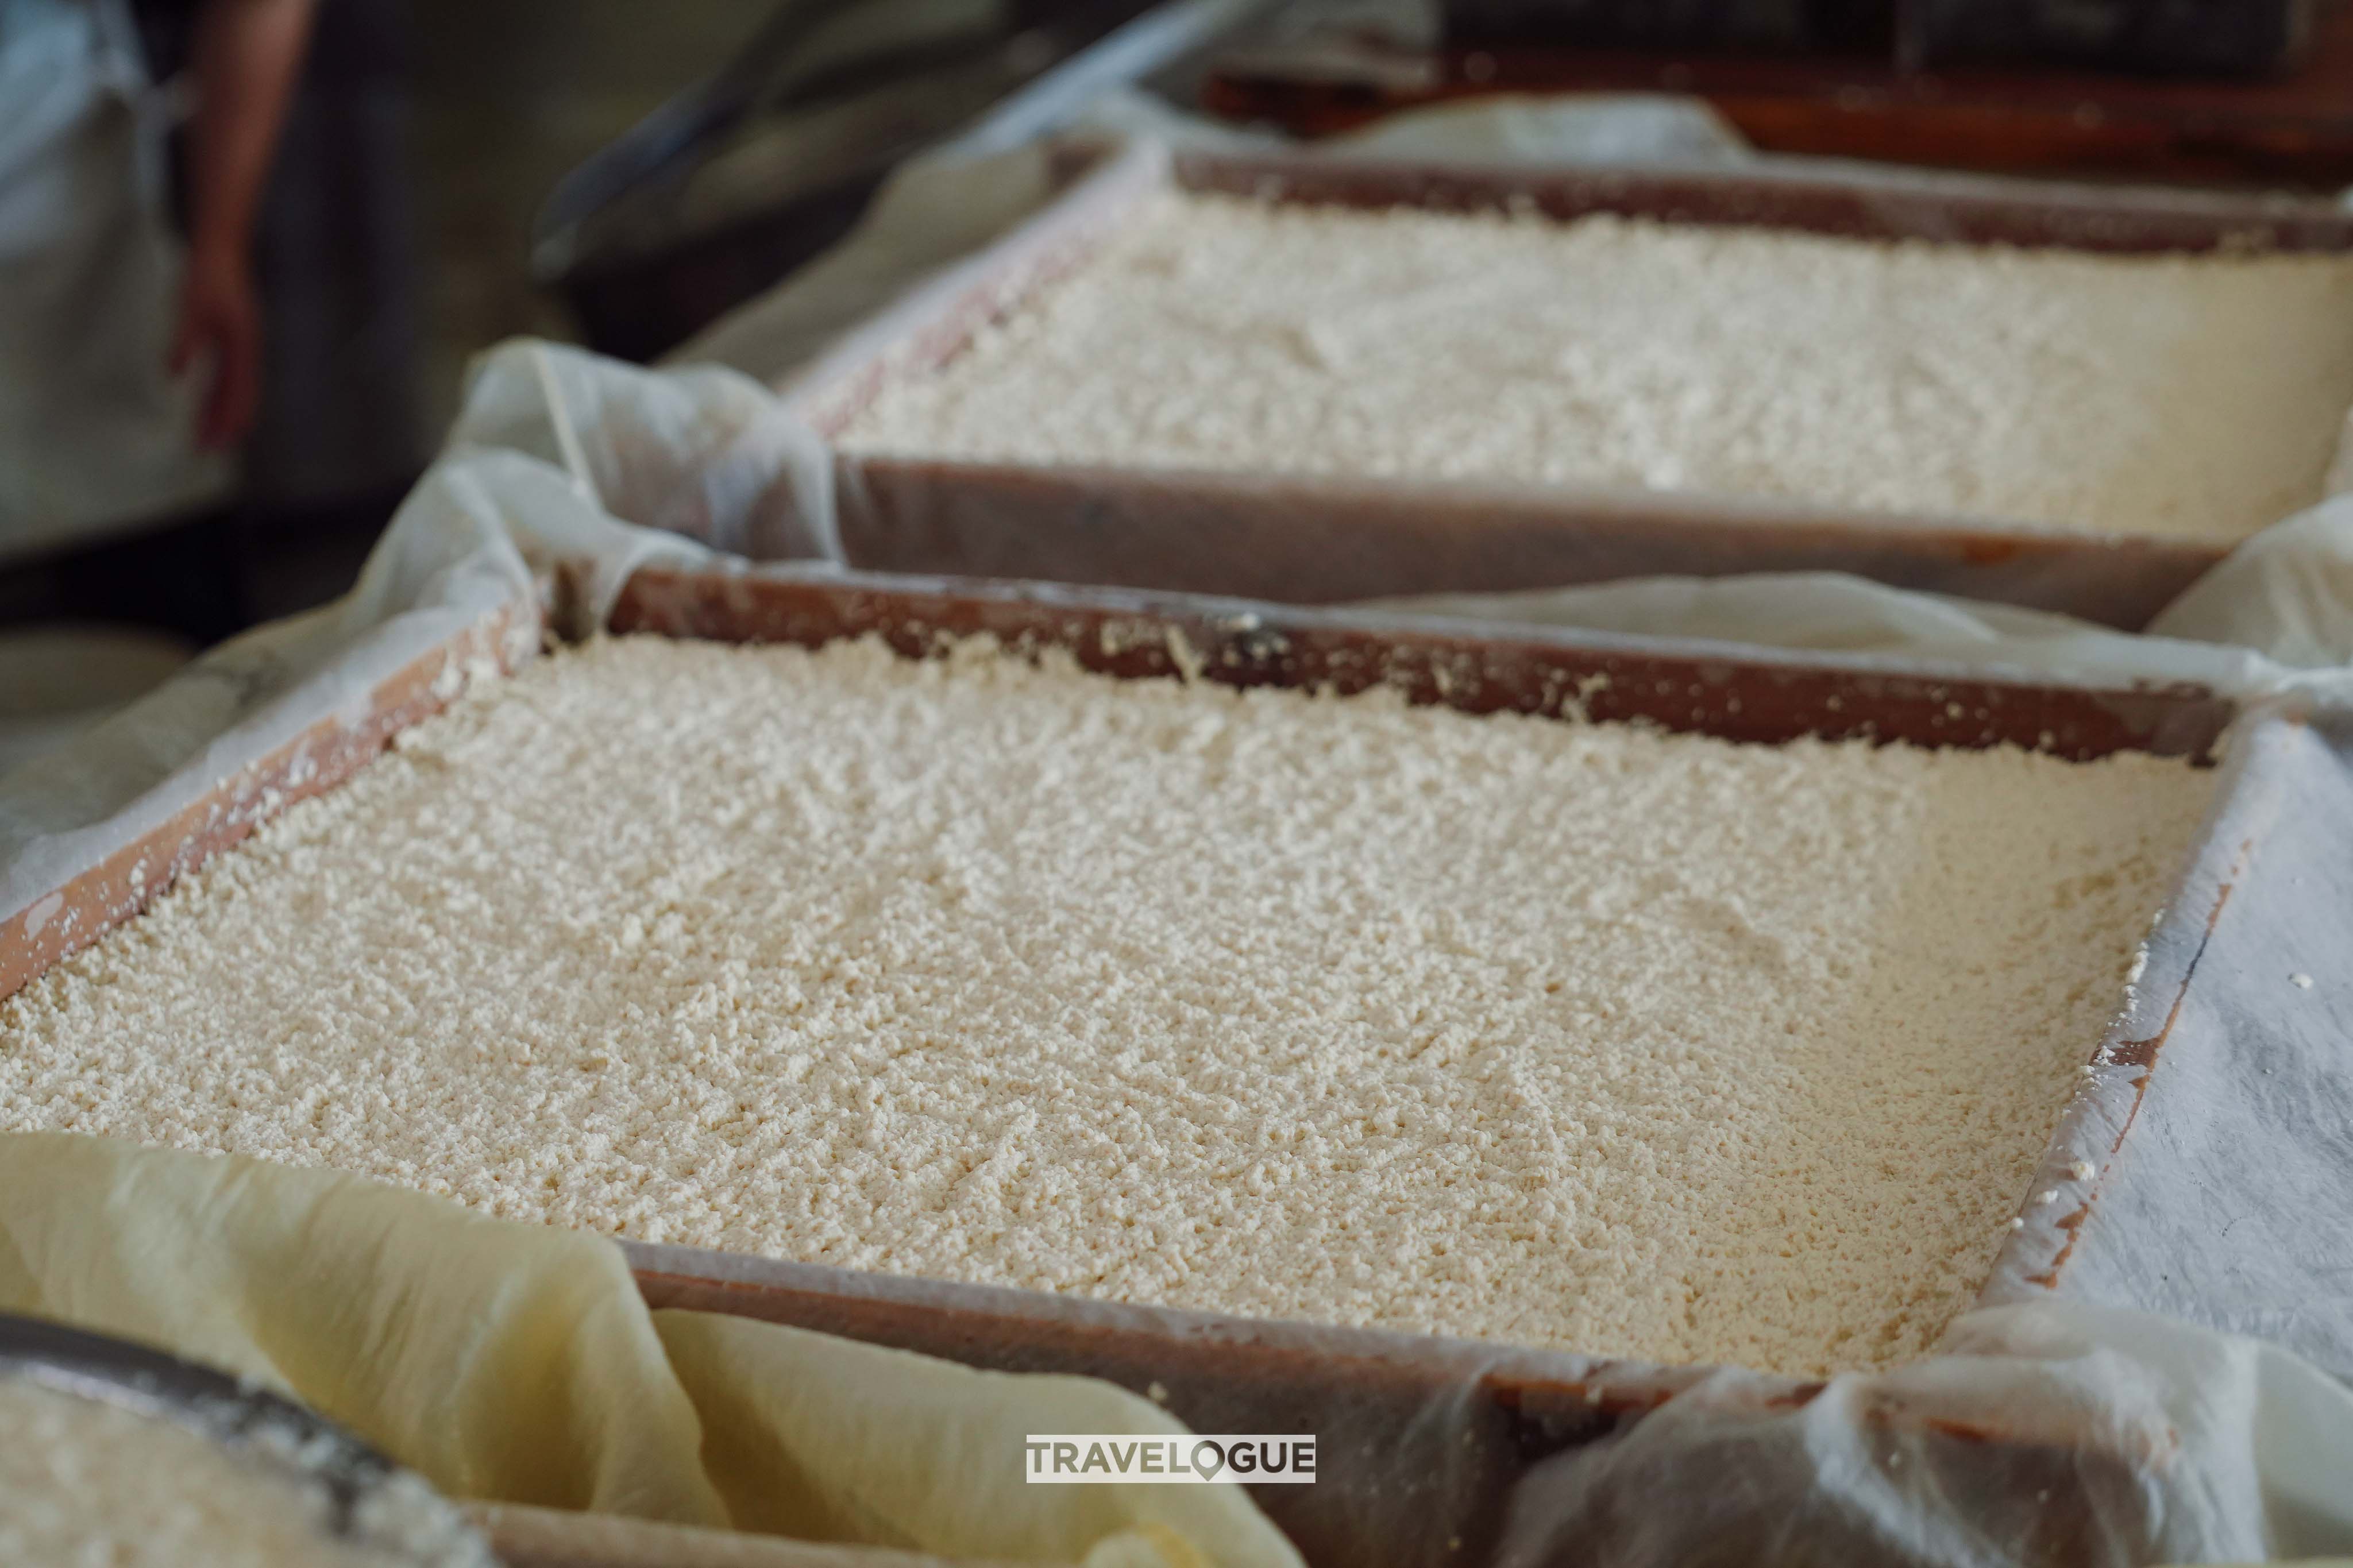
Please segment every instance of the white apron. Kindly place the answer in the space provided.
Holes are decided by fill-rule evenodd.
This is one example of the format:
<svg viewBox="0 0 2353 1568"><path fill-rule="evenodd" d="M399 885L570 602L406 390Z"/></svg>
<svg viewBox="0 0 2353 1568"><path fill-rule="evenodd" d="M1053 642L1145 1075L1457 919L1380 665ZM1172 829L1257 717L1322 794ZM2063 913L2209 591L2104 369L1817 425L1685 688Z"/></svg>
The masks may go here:
<svg viewBox="0 0 2353 1568"><path fill-rule="evenodd" d="M167 110L146 72L124 0L0 0L0 563L167 520L224 495L236 473L228 456L198 452L193 436L197 389L164 367L175 314L182 251L165 219Z"/></svg>

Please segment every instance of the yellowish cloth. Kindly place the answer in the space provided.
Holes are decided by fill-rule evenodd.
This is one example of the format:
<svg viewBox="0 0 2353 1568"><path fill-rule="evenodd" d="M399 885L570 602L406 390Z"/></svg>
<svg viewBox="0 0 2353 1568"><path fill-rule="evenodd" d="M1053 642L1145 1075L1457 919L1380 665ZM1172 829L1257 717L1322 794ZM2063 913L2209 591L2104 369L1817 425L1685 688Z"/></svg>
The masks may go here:
<svg viewBox="0 0 2353 1568"><path fill-rule="evenodd" d="M337 1173L162 1151L70 1134L0 1134L0 1307L144 1342L278 1388L356 1432L456 1496L1011 1562L1089 1563L1090 1568L1296 1568L1298 1554L1235 1485L1031 1487L1022 1482L1023 1436L1033 1431L1182 1435L1184 1426L1151 1403L1091 1378L1003 1374L744 1319L644 1307L619 1248L597 1236L488 1219L445 1201Z"/></svg>

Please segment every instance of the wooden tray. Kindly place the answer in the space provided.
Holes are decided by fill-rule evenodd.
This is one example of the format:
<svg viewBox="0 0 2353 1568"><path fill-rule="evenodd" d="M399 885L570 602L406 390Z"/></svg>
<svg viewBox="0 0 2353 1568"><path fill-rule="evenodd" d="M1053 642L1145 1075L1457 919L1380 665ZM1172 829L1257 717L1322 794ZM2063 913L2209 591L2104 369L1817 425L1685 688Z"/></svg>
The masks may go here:
<svg viewBox="0 0 2353 1568"><path fill-rule="evenodd" d="M1809 735L1972 749L2010 743L2085 761L2124 751L2214 758L2240 707L2200 687L2103 689L1952 677L1867 660L1777 656L1692 644L1366 621L1342 612L965 581L806 580L640 568L612 611L613 631L811 646L871 633L910 658L937 655L944 638L988 632L1015 648L1060 648L1094 671L1134 679L1188 675L1240 687L1273 685L1352 692L1381 685L1469 712L1583 713L1765 744ZM1618 1432L1711 1373L1398 1334L1225 1318L657 1247L629 1247L649 1303L737 1313L997 1369L1097 1375L1164 1403L1198 1431L1316 1432L1324 1456L1319 1486L1253 1488L1259 1504L1319 1566L1485 1563L1516 1489L1548 1459ZM2075 1499L2126 1478L2089 1433L2017 1432L1892 1409L1876 1417L1961 1458L1987 1509L2039 1492ZM2185 993L2206 928L2228 894L2242 844L2202 842L2151 946L2142 986L2158 996ZM1995 1270L2054 1290L2092 1201L2031 1209ZM2065 1506L2034 1511L2019 1543L2020 1561L2057 1563L2084 1559L2094 1526ZM2120 1113L2114 1098L2095 1111L2082 1099L2054 1138L2033 1184L2082 1191L2061 1175ZM2284 717L2253 723L2229 750L2226 796L2267 796L2274 788L2262 732L2294 724ZM2163 1039L2132 1039L2121 1025L2094 1050L2111 1060L2125 1120L2147 1082ZM1759 1415L1805 1405L1822 1384L1756 1376L1741 1397ZM1594 1541L1588 1560L1608 1562L1609 1542Z"/></svg>
<svg viewBox="0 0 2353 1568"><path fill-rule="evenodd" d="M862 568L1126 585L1310 604L1428 593L1505 591L1662 574L1717 576L1765 572L1846 572L1907 587L2052 610L2135 630L2226 554L2228 544L2050 529L1989 519L1939 518L1790 502L1620 489L1384 481L1139 468L985 463L868 455L838 460L843 536L851 562ZM792 385L793 403L828 437L837 437L889 383L927 374L962 351L977 331L1077 265L1154 192L1173 186L1293 203L1464 211L1529 205L1559 219L1602 211L1692 224L1765 226L1853 237L1913 237L2131 253L2239 249L2353 251L2353 216L2324 204L1855 176L1838 180L1632 169L1484 169L1180 152L1143 145L1118 155L1070 148L1065 195L996 247L869 324Z"/></svg>
<svg viewBox="0 0 2353 1568"><path fill-rule="evenodd" d="M1702 644L1371 619L1335 612L1024 584L850 577L807 578L643 567L628 581L610 618L613 632L807 645L872 633L909 658L938 655L944 638L987 631L1017 649L1064 648L1086 668L1130 679L1184 675L1240 686L1388 688L1472 712L1573 713L1767 743L1810 735L1957 747L2026 745L2082 761L2128 750L2222 762L2225 804L2274 793L2275 753L2262 739L2296 721L2256 714L2198 685L2102 688L1965 677L1859 658L1799 658ZM1260 1503L1318 1568L1486 1563L1516 1491L1548 1460L1625 1430L1676 1394L1725 1374L1401 1334L1259 1321L848 1271L674 1247L627 1244L647 1301L761 1318L1001 1370L1099 1375L1160 1402L1198 1431L1317 1433L1323 1455L1318 1486L1254 1489ZM219 786L210 800L107 862L111 876L64 890L79 914L63 943L16 922L0 930L0 994L16 988L247 832L280 801L329 787L456 690L445 674L482 651L470 637L381 686L353 741L291 773L279 756ZM2074 1498L2136 1480L2094 1431L2021 1430L1890 1405L1870 1418L1951 1461L1987 1520L2040 1491ZM2236 826L2209 831L2150 944L2143 991L2179 1003L2247 846ZM2157 1068L2164 1037L2134 1039L2121 1025L2098 1043L2102 1081L2079 1094L2031 1184L2049 1185L2131 1110ZM2054 1289L2096 1191L2074 1207L2026 1208L1995 1274ZM2021 1562L2079 1561L2094 1531L2116 1527L2088 1506L2027 1509L2017 1516ZM1804 1407L1822 1384L1736 1373L1739 1406L1761 1415ZM133 850L163 873L127 882L118 870Z"/></svg>

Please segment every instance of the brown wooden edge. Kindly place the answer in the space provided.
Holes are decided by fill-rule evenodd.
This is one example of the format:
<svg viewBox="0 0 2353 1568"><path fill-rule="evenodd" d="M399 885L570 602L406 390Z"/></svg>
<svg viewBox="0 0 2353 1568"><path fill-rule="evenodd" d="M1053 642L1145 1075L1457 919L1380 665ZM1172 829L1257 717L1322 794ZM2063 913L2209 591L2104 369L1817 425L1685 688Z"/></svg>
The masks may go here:
<svg viewBox="0 0 2353 1568"><path fill-rule="evenodd" d="M841 454L836 463L845 543L852 559L871 571L1102 584L1299 604L1346 603L1397 595L1402 584L1442 584L1448 593L1504 593L1657 576L1717 578L1759 573L1842 573L1905 587L2062 613L2128 630L2140 628L2230 552L2221 542L2079 533L1710 496L1504 485L1388 484L1329 478L983 463Z"/></svg>
<svg viewBox="0 0 2353 1568"><path fill-rule="evenodd" d="M1651 724L1745 742L1780 743L1809 737L1974 749L2010 745L2084 762L2127 750L2208 761L2240 705L2196 684L2105 688L1896 671L1808 657L1767 658L1750 650L1683 650L1644 640L1403 620L1374 626L1341 613L1016 584L893 582L877 577L797 578L644 567L626 583L609 618L611 631L809 646L874 634L907 658L933 657L959 639L987 633L1017 650L1059 649L1090 670L1131 679L1193 676L1237 688L1282 686L1352 694L1379 688L1472 714L1507 712Z"/></svg>
<svg viewBox="0 0 2353 1568"><path fill-rule="evenodd" d="M1381 1332L1232 1319L720 1256L701 1268L691 1249L628 1247L641 1295L651 1309L720 1312L942 1359L986 1371L1101 1378L1164 1406L1195 1431L1313 1434L1319 1439L1319 1481L1313 1487L1251 1485L1252 1498L1317 1568L1399 1568L1488 1563L1523 1492L1550 1462L1630 1429L1669 1400L1715 1378L1711 1408L1733 1427L1804 1408L1828 1386L1820 1382L1609 1362ZM2021 1561L2053 1564L2084 1561L2099 1526L2073 1502L2080 1486L2117 1484L2131 1469L2090 1427L2024 1431L1868 1395L1855 1414L1879 1430L1940 1449L1971 1487L2016 1498L2042 1490L2061 1500L2028 1524ZM1590 1510L1595 1521L1660 1502L1639 1474L1612 1479L1633 1489Z"/></svg>
<svg viewBox="0 0 2353 1568"><path fill-rule="evenodd" d="M728 1280L640 1266L636 1278L648 1306L721 1312L933 1356L989 1371L1098 1377L1166 1406L1194 1431L1312 1434L1318 1437L1322 1478L1314 1487L1252 1487L1252 1496L1314 1564L1343 1565L1483 1561L1513 1488L1542 1460L1615 1432L1709 1374L1705 1370L1597 1365L1588 1379L1532 1377L1507 1370L1515 1352L1415 1343L1401 1336L1159 1312L1010 1291L861 1278L854 1290L826 1288L821 1268L775 1269L810 1282ZM1802 1405L1820 1385L1766 1379L1760 1408ZM1392 1485L1366 1485L1372 1470Z"/></svg>
<svg viewBox="0 0 2353 1568"><path fill-rule="evenodd" d="M1402 160L1339 159L1289 153L1240 153L1184 150L1173 157L1173 176L1182 188L1248 196L1258 200L1379 209L1404 205L1444 212L1530 211L1560 220L1603 213L1683 225L1769 226L1839 237L2058 248L2107 254L2275 251L2335 253L2353 249L2353 215L2324 201L2143 188L2129 189L1870 173L1829 178L1737 171L1567 165L1489 166Z"/></svg>
<svg viewBox="0 0 2353 1568"><path fill-rule="evenodd" d="M2006 1242L1980 1305L2000 1305L2059 1289L2064 1271L2104 1194L2110 1164L2120 1154L2146 1100L2162 1053L2183 1013L2209 945L2262 846L2279 826L2291 755L2286 745L2311 720L2298 705L2270 705L2223 762L2214 805L2197 848L2143 950L2145 969L2135 984L2143 994L2166 999L2162 1021L2134 1012L2116 1019L2088 1068L2092 1078L2065 1108L2031 1187L2061 1194L2067 1201L2054 1211L2031 1205L2021 1211L2022 1229ZM2080 1159L2094 1170L2088 1183L2071 1168Z"/></svg>

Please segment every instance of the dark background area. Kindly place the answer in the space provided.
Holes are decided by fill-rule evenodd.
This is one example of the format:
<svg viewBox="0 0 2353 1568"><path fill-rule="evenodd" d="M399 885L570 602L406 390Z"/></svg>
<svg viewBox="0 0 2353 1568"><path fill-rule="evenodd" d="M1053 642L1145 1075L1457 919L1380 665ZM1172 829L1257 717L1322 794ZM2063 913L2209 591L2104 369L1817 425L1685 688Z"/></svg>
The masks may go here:
<svg viewBox="0 0 2353 1568"><path fill-rule="evenodd" d="M731 54L770 8L765 0L324 0L280 150L258 236L257 265L267 316L265 396L235 500L200 516L149 519L98 543L0 564L0 631L44 622L103 622L154 627L201 647L243 627L321 604L344 590L456 410L467 361L482 347L520 332L572 340L571 319L530 277L532 216L557 178ZM152 59L166 73L185 56L185 7L157 4L140 16Z"/></svg>

